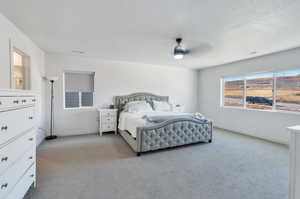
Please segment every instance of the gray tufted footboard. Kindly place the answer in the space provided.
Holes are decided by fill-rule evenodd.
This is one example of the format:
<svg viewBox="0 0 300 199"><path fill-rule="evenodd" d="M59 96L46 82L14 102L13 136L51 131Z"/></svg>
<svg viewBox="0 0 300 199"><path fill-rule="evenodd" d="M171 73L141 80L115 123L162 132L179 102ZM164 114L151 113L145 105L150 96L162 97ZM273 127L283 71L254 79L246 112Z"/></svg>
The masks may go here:
<svg viewBox="0 0 300 199"><path fill-rule="evenodd" d="M150 151L167 148L189 144L201 142L211 142L212 138L212 128L213 130L212 122L210 121L191 119L184 119L175 119L171 120L151 126L137 128L137 134L136 139L131 136L127 131L119 130L119 132L121 135L131 147L138 155L142 152ZM118 119L121 111L122 112L126 103L134 101L138 101L142 100L149 101L155 100L169 102L169 96L161 96L149 93L133 93L133 94L121 96L114 96L114 102L115 106L118 110Z"/></svg>
<svg viewBox="0 0 300 199"><path fill-rule="evenodd" d="M141 127L137 129L137 135L136 139L137 143L136 152L143 152L150 151L167 148L189 144L193 143L204 142L211 142L212 138L212 128L213 130L212 122L208 120L204 122L197 120L173 119L153 126L145 127Z"/></svg>

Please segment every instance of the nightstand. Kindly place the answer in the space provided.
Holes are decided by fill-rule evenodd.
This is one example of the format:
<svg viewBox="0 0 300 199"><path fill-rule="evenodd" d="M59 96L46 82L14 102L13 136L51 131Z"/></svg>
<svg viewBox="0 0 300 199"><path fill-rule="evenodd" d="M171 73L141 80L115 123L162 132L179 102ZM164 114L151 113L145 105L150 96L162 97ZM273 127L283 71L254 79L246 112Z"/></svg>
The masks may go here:
<svg viewBox="0 0 300 199"><path fill-rule="evenodd" d="M117 109L98 109L99 111L99 134L101 137L103 132L107 132L114 131L116 135L117 133Z"/></svg>

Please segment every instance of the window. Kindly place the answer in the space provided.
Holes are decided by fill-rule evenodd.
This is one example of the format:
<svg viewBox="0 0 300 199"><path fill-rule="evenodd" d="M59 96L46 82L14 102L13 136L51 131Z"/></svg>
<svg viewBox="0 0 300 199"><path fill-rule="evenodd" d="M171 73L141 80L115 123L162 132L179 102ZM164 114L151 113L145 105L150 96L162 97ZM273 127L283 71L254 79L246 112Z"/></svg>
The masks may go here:
<svg viewBox="0 0 300 199"><path fill-rule="evenodd" d="M278 73L276 75L276 109L281 110L291 111L295 111L300 112L300 70L295 70L297 71L290 71Z"/></svg>
<svg viewBox="0 0 300 199"><path fill-rule="evenodd" d="M93 93L91 92L82 92L81 95L81 104L83 107L87 107L92 105L93 103Z"/></svg>
<svg viewBox="0 0 300 199"><path fill-rule="evenodd" d="M227 106L234 106L243 107L244 105L244 80L241 78L225 78L224 81L224 105Z"/></svg>
<svg viewBox="0 0 300 199"><path fill-rule="evenodd" d="M19 50L15 48L13 48L12 55L12 65L11 72L12 80L11 82L12 86L10 86L14 89L19 89L26 90L30 89L30 76L29 63L30 58L26 54Z"/></svg>
<svg viewBox="0 0 300 199"><path fill-rule="evenodd" d="M80 93L78 92L66 92L65 95L65 107L68 108L76 108L80 107L80 102L79 97L80 99Z"/></svg>
<svg viewBox="0 0 300 199"><path fill-rule="evenodd" d="M66 72L64 73L65 93L65 108L78 108L89 107L93 107L94 105L93 100L94 102L94 77L95 73L87 72Z"/></svg>
<svg viewBox="0 0 300 199"><path fill-rule="evenodd" d="M223 106L238 107L250 109L273 110L279 110L296 112L300 112L300 70L296 70L292 71L288 71L273 73L267 73L248 76L240 77L233 77L223 78Z"/></svg>
<svg viewBox="0 0 300 199"><path fill-rule="evenodd" d="M262 74L251 76L246 77L246 86L247 90L246 91L247 95L246 98L247 108L260 109L272 109L273 103L273 74L271 73L269 74Z"/></svg>

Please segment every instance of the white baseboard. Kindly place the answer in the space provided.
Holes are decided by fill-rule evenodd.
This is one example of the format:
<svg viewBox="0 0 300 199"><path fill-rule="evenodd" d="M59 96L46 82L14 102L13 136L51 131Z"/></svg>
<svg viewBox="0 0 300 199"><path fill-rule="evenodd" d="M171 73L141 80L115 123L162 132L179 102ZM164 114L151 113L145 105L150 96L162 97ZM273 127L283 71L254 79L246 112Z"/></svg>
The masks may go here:
<svg viewBox="0 0 300 199"><path fill-rule="evenodd" d="M284 145L287 145L288 147L289 143L284 142L280 140L270 138L262 137L264 136L259 136L249 133L241 132L225 128L224 128L214 125L214 128L220 129L228 131L239 134L244 135L251 137L252 137L263 140L276 143Z"/></svg>

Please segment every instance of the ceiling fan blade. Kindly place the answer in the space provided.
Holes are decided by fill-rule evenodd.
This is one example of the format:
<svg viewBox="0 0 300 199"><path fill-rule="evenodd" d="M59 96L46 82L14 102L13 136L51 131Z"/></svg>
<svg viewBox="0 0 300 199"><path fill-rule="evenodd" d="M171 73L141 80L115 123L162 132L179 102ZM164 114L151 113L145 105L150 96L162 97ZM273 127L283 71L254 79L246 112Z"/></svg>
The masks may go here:
<svg viewBox="0 0 300 199"><path fill-rule="evenodd" d="M188 48L187 53L189 55L194 56L198 56L203 55L208 53L212 50L212 46L206 43L201 43L201 44L195 47Z"/></svg>

